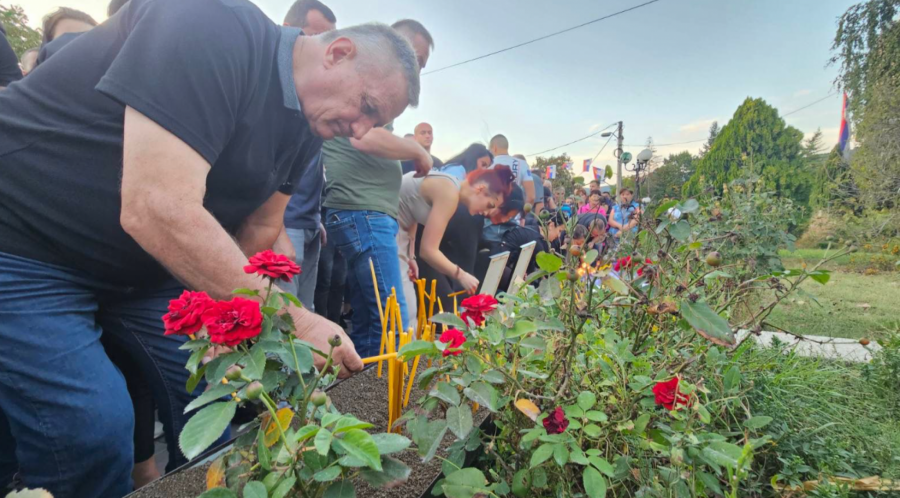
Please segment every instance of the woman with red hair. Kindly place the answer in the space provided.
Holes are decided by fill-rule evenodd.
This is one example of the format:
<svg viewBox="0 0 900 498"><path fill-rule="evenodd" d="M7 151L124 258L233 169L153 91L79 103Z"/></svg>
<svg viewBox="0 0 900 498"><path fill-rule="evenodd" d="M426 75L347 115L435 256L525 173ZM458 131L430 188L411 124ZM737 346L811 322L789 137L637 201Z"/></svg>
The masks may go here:
<svg viewBox="0 0 900 498"><path fill-rule="evenodd" d="M478 280L444 255L439 247L448 224L460 205L465 206L470 215L486 215L502 204L512 188L514 178L510 168L503 166L498 166L492 169L477 169L468 173L462 182L452 174L433 172L423 177L416 177L414 172L403 176L400 192L398 221L400 226L398 241L400 260L408 265L410 279L418 279L418 267L416 261L415 242L419 224L424 226L419 252L422 259L438 272L459 282L463 288L474 294L479 284ZM415 299L407 299L408 304ZM410 311L411 318L416 315Z"/></svg>

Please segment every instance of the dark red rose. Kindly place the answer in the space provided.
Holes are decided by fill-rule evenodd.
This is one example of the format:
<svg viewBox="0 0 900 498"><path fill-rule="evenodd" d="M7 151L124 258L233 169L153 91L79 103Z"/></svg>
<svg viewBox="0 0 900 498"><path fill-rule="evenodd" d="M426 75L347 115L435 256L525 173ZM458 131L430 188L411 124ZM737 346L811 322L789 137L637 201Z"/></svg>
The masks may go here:
<svg viewBox="0 0 900 498"><path fill-rule="evenodd" d="M446 357L451 355L456 356L461 354L462 350L458 349L466 340L463 332L455 328L451 328L441 334L439 341L449 345L443 352L443 356Z"/></svg>
<svg viewBox="0 0 900 498"><path fill-rule="evenodd" d="M662 405L668 410L673 410L678 405L686 406L690 404L690 398L686 395L682 394L678 392L678 385L680 381L679 377L674 377L670 380L665 382L660 382L655 385L652 390L655 396L655 401L657 405Z"/></svg>
<svg viewBox="0 0 900 498"><path fill-rule="evenodd" d="M556 407L554 411L549 414L543 420L543 424L548 434L560 434L564 432L570 423L565 416L564 410L560 407Z"/></svg>
<svg viewBox="0 0 900 498"><path fill-rule="evenodd" d="M466 298L460 303L464 311L461 316L464 322L468 325L470 318L475 325L480 326L485 322L485 314L495 309L499 302L493 296L485 294L479 294Z"/></svg>
<svg viewBox="0 0 900 498"><path fill-rule="evenodd" d="M651 259L647 258L645 261L646 264L638 269L637 272L638 277L642 277L644 272L644 268L649 265L653 265L651 264L653 263Z"/></svg>
<svg viewBox="0 0 900 498"><path fill-rule="evenodd" d="M626 256L628 257L618 259L613 267L615 271L619 272L623 269L631 268L632 264L632 256Z"/></svg>
<svg viewBox="0 0 900 498"><path fill-rule="evenodd" d="M258 302L236 296L233 300L216 302L207 308L202 317L203 323L208 331L211 343L222 344L232 347L247 339L255 337L260 334L263 319Z"/></svg>
<svg viewBox="0 0 900 498"><path fill-rule="evenodd" d="M483 314L479 312L471 312L467 310L461 313L460 317L468 326L470 320L477 326L482 326L486 319Z"/></svg>
<svg viewBox="0 0 900 498"><path fill-rule="evenodd" d="M245 274L256 274L274 279L280 279L287 282L291 281L293 276L301 273L301 268L293 261L284 255L275 253L271 250L267 250L256 254L248 259L250 264L244 267Z"/></svg>
<svg viewBox="0 0 900 498"><path fill-rule="evenodd" d="M168 307L168 312L162 318L165 328L164 335L188 335L197 333L202 327L203 323L201 317L203 313L214 301L204 292L194 292L185 290L179 298L170 301Z"/></svg>

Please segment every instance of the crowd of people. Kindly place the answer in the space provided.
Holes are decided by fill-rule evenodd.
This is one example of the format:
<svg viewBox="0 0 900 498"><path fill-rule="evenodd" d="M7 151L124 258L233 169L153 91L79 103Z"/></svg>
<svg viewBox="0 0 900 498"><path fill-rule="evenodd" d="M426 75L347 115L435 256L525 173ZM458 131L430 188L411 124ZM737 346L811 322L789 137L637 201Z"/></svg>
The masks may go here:
<svg viewBox="0 0 900 498"><path fill-rule="evenodd" d="M401 137L391 123L420 97L419 73L427 64L436 41L422 23L411 19L338 28L337 15L319 0L297 0L279 27L245 0L113 0L103 24L74 9L61 8L44 18L42 43L17 57L0 34L0 342L0 493L12 484L49 489L57 498L122 496L159 476L153 457L153 414L163 423L171 470L185 462L176 440L189 415L183 409L207 387L202 381L192 393L185 392L186 337L165 334L160 316L184 289L203 290L215 299L227 299L236 288L262 289L263 282L241 271L249 256L267 248L295 259L303 272L286 286L304 306L289 308L299 337L323 349L334 334L344 338L334 358L342 377L362 369L361 357L376 355L382 334L374 284L383 298L396 290L404 323L416 320L413 279L436 280L438 296L477 291L492 255L535 241L541 250L565 252L575 245L605 250L622 232L635 231L640 207L623 188L616 203L596 182L570 193L533 173L523 155L511 155L509 138L496 134L487 145L476 143L443 162L431 154L436 128L423 122ZM567 221L575 215L578 226L566 234Z"/></svg>

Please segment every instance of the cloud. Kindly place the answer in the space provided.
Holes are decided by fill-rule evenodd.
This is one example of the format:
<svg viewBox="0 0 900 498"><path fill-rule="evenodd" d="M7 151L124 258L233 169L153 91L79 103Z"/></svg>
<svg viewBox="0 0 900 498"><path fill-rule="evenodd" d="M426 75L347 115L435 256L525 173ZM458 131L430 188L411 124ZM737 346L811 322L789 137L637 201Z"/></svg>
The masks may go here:
<svg viewBox="0 0 900 498"><path fill-rule="evenodd" d="M719 119L704 119L692 122L684 125L679 128L680 131L686 134L694 134L698 132L704 132L708 131L710 126L713 122Z"/></svg>
<svg viewBox="0 0 900 498"><path fill-rule="evenodd" d="M591 125L588 131L589 131L589 133L596 131L601 128L601 124L598 123L596 124Z"/></svg>
<svg viewBox="0 0 900 498"><path fill-rule="evenodd" d="M793 97L802 97L808 95L812 93L811 90L807 89L803 89L798 91L793 94Z"/></svg>

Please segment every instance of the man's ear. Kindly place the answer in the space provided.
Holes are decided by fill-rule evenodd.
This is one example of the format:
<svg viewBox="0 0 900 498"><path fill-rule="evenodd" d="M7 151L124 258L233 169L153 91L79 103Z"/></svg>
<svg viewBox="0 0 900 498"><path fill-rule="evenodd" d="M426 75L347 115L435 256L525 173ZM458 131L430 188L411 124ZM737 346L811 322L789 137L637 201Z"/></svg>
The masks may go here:
<svg viewBox="0 0 900 498"><path fill-rule="evenodd" d="M339 37L330 43L326 49L324 62L326 67L331 67L346 61L354 59L358 53L354 42L348 38L344 37Z"/></svg>

